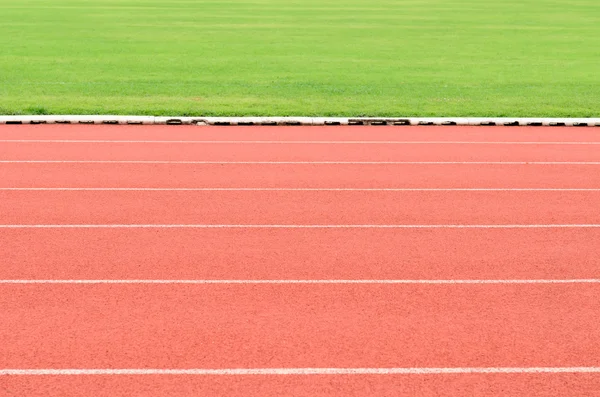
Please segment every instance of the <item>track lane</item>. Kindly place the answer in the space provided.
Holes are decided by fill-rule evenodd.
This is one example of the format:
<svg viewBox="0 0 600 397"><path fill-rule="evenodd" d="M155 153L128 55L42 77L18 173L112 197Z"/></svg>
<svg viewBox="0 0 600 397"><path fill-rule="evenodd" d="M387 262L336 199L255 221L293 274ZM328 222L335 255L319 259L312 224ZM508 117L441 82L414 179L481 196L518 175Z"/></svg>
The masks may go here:
<svg viewBox="0 0 600 397"><path fill-rule="evenodd" d="M421 396L425 397L452 396L465 396L545 397L554 396L587 397L594 396L600 388L600 376L593 374L515 374L509 375L433 375L405 376L289 376L205 377L183 376L117 376L9 377L0 384L0 389L9 392L25 390L28 397L88 397L92 395L98 397L228 396L277 397L292 394L297 397L402 396Z"/></svg>
<svg viewBox="0 0 600 397"><path fill-rule="evenodd" d="M407 140L420 141L488 141L492 142L507 141L533 141L550 142L554 141L575 142L600 142L600 135L597 128L502 127L428 126L328 126L296 127L274 126L267 127L247 126L166 126L156 125L142 126L122 125L117 127L101 125L0 125L0 139L57 139L122 140L126 139L139 140L285 140L295 141L318 140L325 141L342 140L377 141Z"/></svg>
<svg viewBox="0 0 600 397"><path fill-rule="evenodd" d="M0 229L0 245L3 249L0 279L63 279L253 279L260 280L283 279L515 279L577 279L600 278L600 229L351 229L100 229Z"/></svg>
<svg viewBox="0 0 600 397"><path fill-rule="evenodd" d="M3 285L0 306L4 321L0 325L0 368L296 368L411 367L541 367L600 366L600 333L595 316L600 311L600 285L504 285L430 286L282 285L141 286Z"/></svg>
<svg viewBox="0 0 600 397"><path fill-rule="evenodd" d="M25 187L137 187L176 188L197 187L318 188L558 188L600 188L600 166L580 165L511 165L403 164L228 164L66 164L6 163L0 165L0 188Z"/></svg>
<svg viewBox="0 0 600 397"><path fill-rule="evenodd" d="M600 224L600 213L594 204L600 202L600 191L451 191L433 192L409 191L182 191L0 191L0 218L3 224L183 224L268 225L359 225L378 224L383 225L406 224L412 225L431 224Z"/></svg>
<svg viewBox="0 0 600 397"><path fill-rule="evenodd" d="M159 145L148 143L96 143L0 142L0 150L3 160L17 161L32 160L86 160L91 161L108 160L203 161L326 161L408 161L433 162L442 161L535 162L568 161L587 162L600 161L600 145L570 145L566 151L563 145L523 145L515 144L493 145L462 144L458 145L436 144L421 145L401 144L392 145L384 143L364 145L348 144L270 144L240 143L163 144Z"/></svg>

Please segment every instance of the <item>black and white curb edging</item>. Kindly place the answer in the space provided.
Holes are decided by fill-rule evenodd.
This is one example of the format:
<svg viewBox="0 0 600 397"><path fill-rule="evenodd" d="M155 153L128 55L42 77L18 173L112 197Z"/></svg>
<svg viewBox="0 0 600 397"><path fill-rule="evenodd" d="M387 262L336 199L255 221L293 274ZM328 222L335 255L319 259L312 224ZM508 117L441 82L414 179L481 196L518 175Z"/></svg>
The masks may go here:
<svg viewBox="0 0 600 397"><path fill-rule="evenodd" d="M363 125L446 125L469 126L593 126L600 127L600 118L463 118L443 117L421 118L416 117L400 118L372 118L364 117L352 118L330 117L166 117L144 116L113 116L107 115L95 116L54 115L56 116L0 116L0 124L79 124L154 125L204 125L227 126L231 125L246 126L265 126L269 125L286 126Z"/></svg>

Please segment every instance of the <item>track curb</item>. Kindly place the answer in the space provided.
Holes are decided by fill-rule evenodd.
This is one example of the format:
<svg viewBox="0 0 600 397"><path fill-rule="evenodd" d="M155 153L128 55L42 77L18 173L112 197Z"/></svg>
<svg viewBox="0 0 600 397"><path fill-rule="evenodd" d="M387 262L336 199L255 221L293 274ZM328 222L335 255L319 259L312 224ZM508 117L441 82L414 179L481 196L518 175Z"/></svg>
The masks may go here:
<svg viewBox="0 0 600 397"><path fill-rule="evenodd" d="M400 126L404 125L469 126L559 126L600 127L600 118L515 118L507 117L489 118L433 117L428 118L410 117L382 118L360 117L353 118L335 117L167 117L145 116L79 115L52 115L50 116L0 116L0 124L89 124L120 125L172 125L255 126L310 126L363 125L389 125Z"/></svg>

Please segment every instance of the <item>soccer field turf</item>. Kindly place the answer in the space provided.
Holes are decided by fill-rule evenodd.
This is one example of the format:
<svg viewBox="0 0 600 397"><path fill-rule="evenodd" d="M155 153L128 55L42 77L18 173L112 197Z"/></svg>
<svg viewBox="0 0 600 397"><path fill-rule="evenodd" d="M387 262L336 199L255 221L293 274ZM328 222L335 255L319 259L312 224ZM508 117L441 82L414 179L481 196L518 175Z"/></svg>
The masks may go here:
<svg viewBox="0 0 600 397"><path fill-rule="evenodd" d="M526 116L587 117L600 115L600 2L596 0L411 0L232 0L228 1L170 0L0 0L0 114L106 114L238 116L248 115L347 116Z"/></svg>

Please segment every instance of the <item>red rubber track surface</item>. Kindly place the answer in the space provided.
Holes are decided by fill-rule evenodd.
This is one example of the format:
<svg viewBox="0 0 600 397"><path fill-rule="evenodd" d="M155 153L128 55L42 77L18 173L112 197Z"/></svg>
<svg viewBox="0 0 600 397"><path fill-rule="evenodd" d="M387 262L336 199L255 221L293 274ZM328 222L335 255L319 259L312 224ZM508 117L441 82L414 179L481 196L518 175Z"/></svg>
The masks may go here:
<svg viewBox="0 0 600 397"><path fill-rule="evenodd" d="M316 397L379 396L393 397L400 396L508 396L512 397L533 396L560 396L583 397L596 396L600 387L600 376L585 374L552 374L520 375L488 374L484 375L470 374L471 375L371 376L356 375L350 376L323 376L317 375L308 377L280 376L191 377L183 376L148 376L144 377L128 376L113 377L83 376L58 378L50 376L45 377L7 378L2 387L4 391L18 390L31 397L47 397L70 396L85 397L94 396L107 397L118 396L141 397L184 396L241 396L256 395L265 397L296 396Z"/></svg>
<svg viewBox="0 0 600 397"><path fill-rule="evenodd" d="M441 126L397 127L358 126L294 127L261 127L251 126L219 127L207 126L200 128L193 126L129 126L125 125L117 127L93 125L2 125L2 139L9 140L138 140L150 141L155 140L188 140L192 141L203 140L222 141L226 140L315 141L421 141L522 142L600 142L600 135L595 128L500 127L487 128L483 127Z"/></svg>
<svg viewBox="0 0 600 397"><path fill-rule="evenodd" d="M209 187L222 188L408 188L585 188L591 186L600 186L600 173L589 165L514 165L492 164L271 164L110 164L84 163L68 164L9 163L0 165L0 187L24 187L57 188L63 187L100 188L124 186L135 188L159 187L172 188Z"/></svg>
<svg viewBox="0 0 600 397"><path fill-rule="evenodd" d="M600 133L595 128L408 127L258 127L48 126L0 126L0 348L0 395L55 396L251 396L557 396L600 395L600 373L565 373L354 375L1 375L3 370L78 369L437 368L600 368L600 281L600 210L600 144ZM51 284L34 280L390 280L450 281L442 284ZM36 188L94 188L435 188L498 188L494 191L234 190L226 191L32 190ZM246 228L251 225L539 225L534 228ZM479 162L483 164L268 164L272 161L397 162ZM56 228L47 225L236 225L229 227ZM510 280L569 280L588 279L587 283L513 284ZM509 280L507 284L463 284L452 280ZM142 140L146 143L68 142L74 140ZM168 161L164 163L92 163L85 161ZM210 161L216 164L175 164L170 161ZM556 164L509 164L505 162L552 162ZM337 143L333 141L377 141L381 143ZM266 162L262 164L227 164L246 161ZM246 143L242 141L276 141L280 143ZM592 227L559 227L583 223ZM236 143L200 143L204 140ZM560 190L579 187L588 191Z"/></svg>
<svg viewBox="0 0 600 397"><path fill-rule="evenodd" d="M600 249L600 229L376 229L252 229L93 229L9 229L0 231L0 243L5 249L0 275L4 279L391 279L574 279L600 276L598 253ZM85 246L85 256L80 250Z"/></svg>
<svg viewBox="0 0 600 397"><path fill-rule="evenodd" d="M525 145L513 144L488 146L464 144L448 150L448 144L409 145L370 144L368 148L355 144L296 144L238 143L178 144L162 145L142 143L71 143L67 145L63 143L0 143L0 151L6 153L5 159L14 161L33 160L97 161L102 160L115 161L119 160L142 161L197 161L220 162L255 162L260 161L283 162L313 162L317 161L350 162L378 161L383 162L496 162L506 161L519 162L550 162L555 161L590 162L598 159L597 153L600 145L591 147L575 145L567 151L560 145Z"/></svg>
<svg viewBox="0 0 600 397"><path fill-rule="evenodd" d="M459 287L442 285L420 286L293 285L127 286L62 286L58 295L57 286L7 286L0 307L6 316L5 325L13 330L0 347L5 366L33 368L144 368L379 367L463 367L590 366L596 364L600 353L600 337L596 318L580 316L580 311L599 312L600 300L589 299L600 295L600 286L549 286L515 285L503 286L475 285ZM131 346L136 348L124 352L122 346ZM545 341L544 349L540 349L539 340Z"/></svg>
<svg viewBox="0 0 600 397"><path fill-rule="evenodd" d="M462 191L442 192L391 192L337 191L305 192L191 191L179 192L109 191L54 191L41 193L37 191L0 191L0 217L5 223L14 224L265 224L306 224L310 225L331 224L506 224L573 224L600 224L600 212L594 204L600 203L600 190L596 191L491 192L487 191L469 192Z"/></svg>

